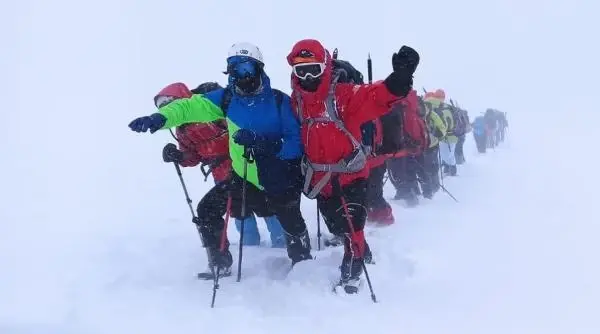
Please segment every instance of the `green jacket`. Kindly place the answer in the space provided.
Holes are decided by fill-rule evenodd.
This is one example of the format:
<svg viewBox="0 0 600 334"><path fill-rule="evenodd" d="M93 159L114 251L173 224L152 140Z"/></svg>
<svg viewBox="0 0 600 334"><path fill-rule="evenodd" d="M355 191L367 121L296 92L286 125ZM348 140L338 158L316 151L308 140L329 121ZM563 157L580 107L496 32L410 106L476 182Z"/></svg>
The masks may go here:
<svg viewBox="0 0 600 334"><path fill-rule="evenodd" d="M202 95L197 94L190 98L178 99L159 109L159 113L165 116L167 120L163 128L164 129L180 126L184 124L201 122L202 123L210 122L225 118L227 123L229 136L229 151L232 162L232 168L238 175L243 176L244 161L243 156L244 150L243 146L236 144L233 139L232 136L240 127L224 116L223 112L220 107ZM262 189L258 179L258 173L256 164L248 164L247 169L247 180L259 188Z"/></svg>
<svg viewBox="0 0 600 334"><path fill-rule="evenodd" d="M434 110L439 107L439 101L435 100L428 100L426 104L426 120L429 132L430 140L430 148L438 145L440 140L445 139L447 132L447 126L445 122Z"/></svg>

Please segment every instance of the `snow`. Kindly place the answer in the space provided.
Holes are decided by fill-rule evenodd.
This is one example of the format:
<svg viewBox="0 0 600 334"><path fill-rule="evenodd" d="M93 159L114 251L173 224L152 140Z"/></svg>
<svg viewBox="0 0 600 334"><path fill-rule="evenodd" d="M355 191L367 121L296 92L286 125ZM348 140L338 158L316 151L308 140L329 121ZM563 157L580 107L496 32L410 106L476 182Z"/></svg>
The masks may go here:
<svg viewBox="0 0 600 334"><path fill-rule="evenodd" d="M600 30L595 16L600 6L594 1L438 1L423 2L372 1L347 5L308 0L294 6L284 1L166 1L152 0L56 1L24 0L3 4L6 18L2 21L2 114L0 185L0 334L152 333L210 331L225 333L365 333L597 333L600 281L597 210L596 142L598 53L593 32ZM289 70L284 57L296 40L314 36L364 70L368 52L373 58L375 80L383 78L390 69L389 56L403 44L413 45L423 56L414 87L443 88L474 116L489 106L508 112L510 126L508 141L486 155L476 154L470 137L466 144L467 164L459 168L459 177L445 180L459 204L443 194L411 210L394 203L395 226L367 229L378 264L368 267L379 302L373 305L366 288L357 296L331 295L328 282L336 275L342 249L314 250L317 260L301 264L285 280L269 271L285 258L285 250L245 247L242 282L223 278L215 309L209 309L212 282L197 282L194 273L205 268L206 261L173 167L162 163L159 151L170 138L167 132L140 135L125 127L132 118L153 112L151 98L165 84L179 80L193 85L206 80L226 81L221 72L228 46L246 39L262 49L273 86L289 91ZM193 199L199 200L208 187L196 169L183 171ZM316 235L314 202L303 199L303 211L314 240ZM360 29L330 21L355 16ZM229 236L238 236L231 223Z"/></svg>

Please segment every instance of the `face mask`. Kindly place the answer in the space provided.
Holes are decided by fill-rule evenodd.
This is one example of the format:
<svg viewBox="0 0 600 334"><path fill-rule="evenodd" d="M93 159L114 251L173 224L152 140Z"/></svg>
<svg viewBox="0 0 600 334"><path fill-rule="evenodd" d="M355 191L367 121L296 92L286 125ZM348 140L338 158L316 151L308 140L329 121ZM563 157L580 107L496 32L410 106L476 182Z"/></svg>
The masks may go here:
<svg viewBox="0 0 600 334"><path fill-rule="evenodd" d="M307 77L309 78L299 80L300 86L303 90L310 92L316 92L321 82L321 77L317 78Z"/></svg>

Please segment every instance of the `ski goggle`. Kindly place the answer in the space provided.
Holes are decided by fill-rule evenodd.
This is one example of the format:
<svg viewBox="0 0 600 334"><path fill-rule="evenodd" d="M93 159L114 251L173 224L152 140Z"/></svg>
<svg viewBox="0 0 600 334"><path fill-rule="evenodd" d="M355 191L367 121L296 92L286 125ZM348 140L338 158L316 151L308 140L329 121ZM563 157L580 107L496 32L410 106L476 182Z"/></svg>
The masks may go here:
<svg viewBox="0 0 600 334"><path fill-rule="evenodd" d="M317 62L313 62L309 63L300 63L292 66L294 75L299 78L303 80L309 77L316 78L320 77L325 71L325 64Z"/></svg>
<svg viewBox="0 0 600 334"><path fill-rule="evenodd" d="M248 57L240 56L236 56L228 59L227 74L232 75L237 78L242 78L254 76L257 74L258 69L258 65L254 59Z"/></svg>
<svg viewBox="0 0 600 334"><path fill-rule="evenodd" d="M155 98L155 106L159 109L168 104L174 100L175 100L175 97L171 96L160 95Z"/></svg>

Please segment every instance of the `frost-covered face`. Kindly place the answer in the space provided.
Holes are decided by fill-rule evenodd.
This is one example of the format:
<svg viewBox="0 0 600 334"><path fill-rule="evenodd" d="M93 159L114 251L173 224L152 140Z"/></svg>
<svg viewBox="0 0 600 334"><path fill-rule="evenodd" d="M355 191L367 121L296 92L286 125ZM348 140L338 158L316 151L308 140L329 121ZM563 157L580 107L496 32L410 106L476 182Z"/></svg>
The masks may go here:
<svg viewBox="0 0 600 334"><path fill-rule="evenodd" d="M252 94L258 91L261 86L262 82L261 76L262 72L262 65L252 58L240 56L235 56L228 59L227 73L229 74L235 87L245 94Z"/></svg>

